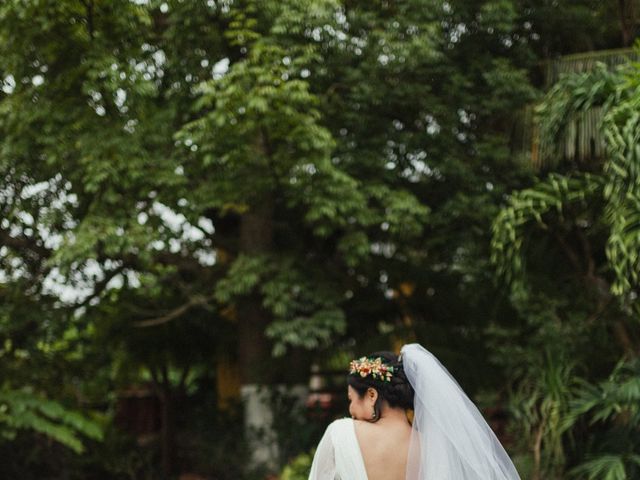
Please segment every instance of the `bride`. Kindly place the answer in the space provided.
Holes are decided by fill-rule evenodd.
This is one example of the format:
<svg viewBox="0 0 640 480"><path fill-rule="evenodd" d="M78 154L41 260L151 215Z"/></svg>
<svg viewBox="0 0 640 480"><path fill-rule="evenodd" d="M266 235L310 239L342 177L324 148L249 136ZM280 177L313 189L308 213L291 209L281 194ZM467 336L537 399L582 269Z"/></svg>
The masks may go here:
<svg viewBox="0 0 640 480"><path fill-rule="evenodd" d="M335 421L328 427L316 450L308 480L520 480L518 474L507 454L478 410L447 371L432 354L418 344L410 344L403 347L399 358L390 352L380 352L352 361L348 377L349 412L352 417ZM414 409L414 418L411 424L406 414L407 409Z"/></svg>

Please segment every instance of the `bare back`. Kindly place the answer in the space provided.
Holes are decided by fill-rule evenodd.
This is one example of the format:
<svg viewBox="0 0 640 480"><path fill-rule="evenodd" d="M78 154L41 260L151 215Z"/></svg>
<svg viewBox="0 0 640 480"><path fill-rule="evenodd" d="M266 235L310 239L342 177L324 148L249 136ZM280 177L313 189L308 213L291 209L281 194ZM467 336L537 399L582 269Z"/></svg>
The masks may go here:
<svg viewBox="0 0 640 480"><path fill-rule="evenodd" d="M362 455L367 474L368 480L405 480L407 461L411 432L410 423L391 420L385 421L384 418L375 423L355 420L354 425L355 431Z"/></svg>

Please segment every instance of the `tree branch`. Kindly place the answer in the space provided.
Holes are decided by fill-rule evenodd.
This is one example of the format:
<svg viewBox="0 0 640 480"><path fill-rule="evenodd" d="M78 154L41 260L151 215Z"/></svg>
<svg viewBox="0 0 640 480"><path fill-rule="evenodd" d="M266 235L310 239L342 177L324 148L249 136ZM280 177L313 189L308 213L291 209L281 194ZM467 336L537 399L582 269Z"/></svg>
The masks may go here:
<svg viewBox="0 0 640 480"><path fill-rule="evenodd" d="M121 265L115 269L111 271L106 273L104 278L99 282L95 284L93 292L84 300L79 304L75 305L73 308L75 309L83 307L89 304L90 301L100 295L104 290L109 282L116 276L122 272L126 267L123 265Z"/></svg>
<svg viewBox="0 0 640 480"><path fill-rule="evenodd" d="M571 263L574 267L578 273L582 273L582 266L577 254L575 253L560 234L554 231L554 236L569 259Z"/></svg>
<svg viewBox="0 0 640 480"><path fill-rule="evenodd" d="M586 261L586 274L589 278L595 276L595 262L593 258L591 246L588 240L584 234L580 229L576 229L576 233L578 238L579 239L583 249Z"/></svg>
<svg viewBox="0 0 640 480"><path fill-rule="evenodd" d="M7 246L16 250L24 251L25 249L30 251L42 259L46 259L50 257L52 253L50 250L42 245L39 245L35 239L23 235L15 237L11 235L7 230L0 229L0 244Z"/></svg>
<svg viewBox="0 0 640 480"><path fill-rule="evenodd" d="M200 295L197 295L193 297L186 303L174 309L162 316L141 321L135 323L134 326L140 328L155 326L167 323L180 317L192 308L199 306L206 306L211 299Z"/></svg>
<svg viewBox="0 0 640 480"><path fill-rule="evenodd" d="M87 18L87 28L89 35L92 40L94 39L94 5L92 0L81 0L81 2L85 7L87 15L86 20Z"/></svg>

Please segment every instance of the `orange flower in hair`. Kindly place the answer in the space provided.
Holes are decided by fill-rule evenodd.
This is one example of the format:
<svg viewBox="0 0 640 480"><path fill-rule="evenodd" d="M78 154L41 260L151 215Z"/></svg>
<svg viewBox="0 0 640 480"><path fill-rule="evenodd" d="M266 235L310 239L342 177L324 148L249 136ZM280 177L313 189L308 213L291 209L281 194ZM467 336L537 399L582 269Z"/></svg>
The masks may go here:
<svg viewBox="0 0 640 480"><path fill-rule="evenodd" d="M360 359L352 360L350 364L350 374L357 374L364 378L370 375L375 379L385 382L390 382L393 375L394 369L392 366L383 363L382 357L379 357L372 359L365 357L361 357Z"/></svg>

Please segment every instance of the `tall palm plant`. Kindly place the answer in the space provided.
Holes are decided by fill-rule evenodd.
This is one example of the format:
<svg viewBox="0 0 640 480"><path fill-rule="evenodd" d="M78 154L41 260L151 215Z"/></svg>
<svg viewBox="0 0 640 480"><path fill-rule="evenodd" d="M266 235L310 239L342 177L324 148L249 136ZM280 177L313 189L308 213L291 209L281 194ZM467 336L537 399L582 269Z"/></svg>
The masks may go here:
<svg viewBox="0 0 640 480"><path fill-rule="evenodd" d="M601 64L594 71L564 76L551 90L537 109L540 132L540 145L544 145L545 154L557 159L556 166L561 171L552 173L532 187L512 194L494 222L492 243L493 259L499 272L514 286L525 280L526 259L524 254L525 234L533 225L547 230L548 213L564 219L570 214L580 223L579 215L588 209L595 210L598 216L595 220L607 229L606 254L607 267L612 275L612 284L601 292L605 297L611 294L619 299L627 311L637 310L640 306L640 173L640 63L627 63L611 71ZM568 139L576 141L574 121L593 109L599 109L604 113L598 127L605 142L603 156L587 164L558 164L566 152ZM586 259L585 276L595 276ZM606 285L607 274L597 280Z"/></svg>
<svg viewBox="0 0 640 480"><path fill-rule="evenodd" d="M572 394L574 365L548 351L535 367L536 375L528 375L519 384L511 399L510 404L514 419L519 427L518 431L525 440L533 458L530 480L553 479L561 478L565 457L563 442L563 434L565 430L564 419L569 410L569 403Z"/></svg>
<svg viewBox="0 0 640 480"><path fill-rule="evenodd" d="M585 460L569 472L572 478L583 480L622 480L640 478L640 361L636 359L628 362L620 362L608 379L596 385L584 382L571 404L569 412L562 425L563 430L575 427L581 423L598 428L598 434L593 436L593 444L585 456Z"/></svg>
<svg viewBox="0 0 640 480"><path fill-rule="evenodd" d="M534 406L527 415L515 416L520 426L539 423L528 434L535 458L548 458L562 469L565 463L571 477L583 480L614 480L637 477L640 460L640 417L637 412L640 398L640 382L636 373L640 334L637 322L640 304L640 64L630 62L612 68L600 63L593 71L564 75L551 89L537 108L538 152L547 168L555 170L529 188L512 194L494 222L492 244L493 259L499 275L508 283L515 308L541 301L541 288L572 311L556 312L560 322L578 318L577 327L587 332L588 340L581 343L569 337L560 340L565 346L574 341L574 351L582 349L580 368L584 378L578 387L569 386L574 376L564 378L571 399L560 417L533 415L554 399L558 390L547 385L543 369L532 368L527 377L518 379L519 385L537 385L539 391L530 397ZM606 382L595 381L604 369L610 368L616 356L622 359ZM618 348L605 349L604 332L613 334ZM548 476L554 470L552 465L546 466L538 460L537 475L547 467ZM536 442L536 435L542 440L541 432L556 432L544 442ZM590 150L588 162L574 152Z"/></svg>

